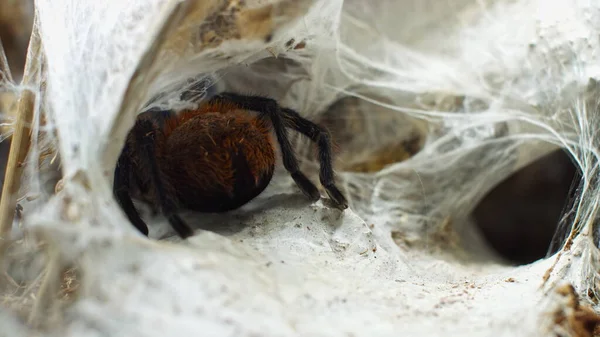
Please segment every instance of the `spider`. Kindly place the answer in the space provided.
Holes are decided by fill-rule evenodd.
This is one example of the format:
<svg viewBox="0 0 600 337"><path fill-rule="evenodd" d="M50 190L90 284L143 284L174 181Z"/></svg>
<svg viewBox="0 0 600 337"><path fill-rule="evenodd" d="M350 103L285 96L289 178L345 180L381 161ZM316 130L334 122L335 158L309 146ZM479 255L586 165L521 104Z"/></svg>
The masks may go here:
<svg viewBox="0 0 600 337"><path fill-rule="evenodd" d="M162 212L178 235L184 239L194 234L192 228L182 220L177 212L183 208L199 212L216 213L225 212L239 208L259 195L271 181L275 166L275 142L272 136L273 131L280 149L283 165L303 193L312 201L319 201L320 193L316 186L301 172L287 134L288 127L306 136L316 143L319 149L320 181L334 206L342 210L348 208L348 202L335 184L332 164L331 143L328 131L316 124L302 117L294 110L282 107L273 99L259 96L248 96L226 92L214 96L194 110L184 110L177 114L170 110L150 110L139 115L128 135L115 170L113 192L118 202L132 224L147 237L149 228L141 218L132 201L133 194Z"/></svg>

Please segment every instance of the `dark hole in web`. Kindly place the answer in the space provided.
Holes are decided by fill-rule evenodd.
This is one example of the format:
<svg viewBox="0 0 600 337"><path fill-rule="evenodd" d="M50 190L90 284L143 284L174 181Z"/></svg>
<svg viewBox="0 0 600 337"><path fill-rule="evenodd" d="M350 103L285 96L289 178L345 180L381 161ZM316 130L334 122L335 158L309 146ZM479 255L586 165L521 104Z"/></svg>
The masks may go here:
<svg viewBox="0 0 600 337"><path fill-rule="evenodd" d="M573 200L580 177L578 170L571 160L570 156L563 150L557 150L541 158L520 170L496 186L480 203L473 212L474 220L488 243L496 252L510 263L519 265L531 263L553 253L563 245L565 234L571 229L568 214L563 214Z"/></svg>

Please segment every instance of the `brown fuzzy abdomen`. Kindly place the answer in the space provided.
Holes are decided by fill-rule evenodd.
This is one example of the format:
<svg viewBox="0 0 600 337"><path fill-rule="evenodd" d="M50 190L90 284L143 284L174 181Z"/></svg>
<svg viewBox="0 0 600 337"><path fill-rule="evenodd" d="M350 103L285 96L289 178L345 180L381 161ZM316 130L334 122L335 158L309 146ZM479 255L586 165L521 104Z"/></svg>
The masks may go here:
<svg viewBox="0 0 600 337"><path fill-rule="evenodd" d="M166 130L167 137L165 145L162 150L161 168L175 189L179 203L189 209L201 212L223 212L237 208L248 202L262 192L271 180L275 164L275 153L270 133L270 126L267 122L249 114L231 112L233 113L204 113L188 119L171 130Z"/></svg>

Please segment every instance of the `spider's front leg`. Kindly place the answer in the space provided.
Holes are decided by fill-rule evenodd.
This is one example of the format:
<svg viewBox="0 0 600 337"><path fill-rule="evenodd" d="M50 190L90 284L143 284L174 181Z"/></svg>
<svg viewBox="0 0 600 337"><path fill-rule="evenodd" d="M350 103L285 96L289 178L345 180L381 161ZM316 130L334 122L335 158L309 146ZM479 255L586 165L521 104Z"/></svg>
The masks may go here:
<svg viewBox="0 0 600 337"><path fill-rule="evenodd" d="M284 124L280 114L280 108L278 104L275 100L258 96L246 96L233 93L222 93L213 97L209 103L217 101L222 101L234 103L242 109L251 110L261 113L262 118L266 117L270 119L280 147L284 166L300 189L310 200L315 201L320 200L320 194L317 187L300 171L298 162L293 150Z"/></svg>
<svg viewBox="0 0 600 337"><path fill-rule="evenodd" d="M170 224L180 237L185 239L193 234L193 230L182 220L176 212L176 205L174 201L167 192L160 171L156 156L156 133L160 132L152 121L142 119L137 121L132 131L134 133L135 145L135 150L137 154L138 164L140 168L147 168L150 180L150 184L154 189L158 204L163 214L168 220Z"/></svg>
<svg viewBox="0 0 600 337"><path fill-rule="evenodd" d="M287 135L286 123L295 130L306 136L318 145L320 166L320 180L332 202L341 210L348 208L348 201L334 183L334 173L332 165L331 142L329 133L323 128L312 122L302 117L294 110L280 107L278 103L273 99L257 96L246 96L233 93L223 93L214 97L213 100L222 100L234 103L245 109L257 111L267 115L271 120L282 150L282 155L285 167L291 174L297 184L304 193L315 200L319 199L319 194L315 185L299 170L297 161Z"/></svg>
<svg viewBox="0 0 600 337"><path fill-rule="evenodd" d="M327 130L309 120L302 117L299 113L294 110L286 108L281 109L284 118L289 126L298 132L304 135L316 143L319 151L320 175L320 181L331 200L333 200L337 207L341 209L345 209L349 206L345 197L335 184L334 175L334 171L332 165L331 136Z"/></svg>

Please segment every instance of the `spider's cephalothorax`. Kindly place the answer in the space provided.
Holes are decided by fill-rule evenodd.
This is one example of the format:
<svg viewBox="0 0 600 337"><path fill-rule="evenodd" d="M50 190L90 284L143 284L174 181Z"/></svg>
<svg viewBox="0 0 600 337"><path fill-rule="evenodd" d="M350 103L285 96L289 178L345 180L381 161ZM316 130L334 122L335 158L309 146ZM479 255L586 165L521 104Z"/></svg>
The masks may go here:
<svg viewBox="0 0 600 337"><path fill-rule="evenodd" d="M330 136L327 131L290 109L280 107L275 100L258 96L246 96L230 93L223 93L212 98L197 109L183 111L178 114L168 111L151 111L141 114L129 134L115 170L114 189L115 196L132 224L147 236L148 228L133 205L131 194L139 195L163 213L180 237L185 238L193 234L193 230L176 214L180 207L200 212L223 212L235 209L247 203L262 192L268 185L273 175L275 166L275 149L271 134L273 130L280 148L284 166L304 194L315 201L321 197L318 189L300 170L288 137L286 127L292 128L318 144L320 167L320 180L331 200L340 209L347 209L347 200L335 185L332 165Z"/></svg>

